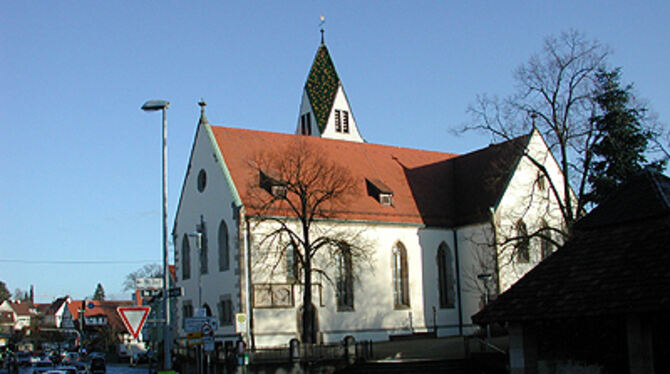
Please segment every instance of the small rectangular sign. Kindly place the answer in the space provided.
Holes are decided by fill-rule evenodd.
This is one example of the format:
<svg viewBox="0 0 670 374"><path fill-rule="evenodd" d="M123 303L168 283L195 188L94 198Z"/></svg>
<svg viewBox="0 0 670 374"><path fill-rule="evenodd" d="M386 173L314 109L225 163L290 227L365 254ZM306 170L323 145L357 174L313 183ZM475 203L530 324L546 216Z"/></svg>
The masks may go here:
<svg viewBox="0 0 670 374"><path fill-rule="evenodd" d="M188 333L191 332L202 332L202 326L206 323L210 325L215 332L218 328L218 321L216 317L210 316L208 317L188 317L184 319L185 324L184 331Z"/></svg>
<svg viewBox="0 0 670 374"><path fill-rule="evenodd" d="M183 288L181 287L176 287L168 289L168 297L179 297L183 295Z"/></svg>
<svg viewBox="0 0 670 374"><path fill-rule="evenodd" d="M236 313L235 316L235 321L236 333L241 334L243 334L247 332L247 317L245 313Z"/></svg>
<svg viewBox="0 0 670 374"><path fill-rule="evenodd" d="M136 288L141 290L144 289L162 289L163 287L163 279L161 278L136 278Z"/></svg>

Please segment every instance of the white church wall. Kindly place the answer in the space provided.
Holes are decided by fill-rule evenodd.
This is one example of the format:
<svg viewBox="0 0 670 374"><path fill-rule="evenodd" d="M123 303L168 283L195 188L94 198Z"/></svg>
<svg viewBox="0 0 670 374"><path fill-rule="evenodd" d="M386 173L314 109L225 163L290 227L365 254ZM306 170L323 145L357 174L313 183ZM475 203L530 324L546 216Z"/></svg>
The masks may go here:
<svg viewBox="0 0 670 374"><path fill-rule="evenodd" d="M516 235L517 223L521 218L526 225L528 233L532 233L539 229L544 222L551 227L562 227L562 217L560 209L547 181L544 181L544 189L538 179L541 172L527 157L522 157L514 174L500 202L495 215L498 228L498 242ZM510 243L499 248L500 291L504 291L542 260L539 237L530 240L530 260L526 263L520 262L514 254L515 243ZM528 154L545 165L555 185L562 186L562 175L556 162L538 133L534 132L528 144Z"/></svg>
<svg viewBox="0 0 670 374"><path fill-rule="evenodd" d="M357 339L387 340L390 335L432 331L433 326L432 313L425 312L424 290L427 286L433 288L437 286L424 278L425 259L422 247L425 243L436 248L443 241L451 241L451 231L438 229L422 230L416 225L338 223L327 225L328 229L336 228L360 233L372 250L371 261L364 264L358 271L354 287L354 310L338 311L335 286L322 277L314 276L313 282L322 285L321 291L314 294L314 303L317 307L320 333L324 342L338 341L350 334ZM301 287L297 286L294 295L294 306L289 308L254 308L254 322L257 345L286 345L290 339L299 335L297 327L298 309L302 303ZM392 265L392 248L398 242L402 243L407 252L408 279L410 304L409 308L395 309L393 298ZM272 280L279 283L285 282L283 260L272 275L267 271L267 266L274 266L274 262L260 255L256 252L251 258L254 264L253 283L264 283ZM327 269L330 279L336 279L337 266L322 257L315 259L315 263ZM458 317L455 311L448 311L440 314L447 324L458 324ZM265 227L255 226L254 237L259 239L269 227L268 223ZM432 277L436 277L436 270L431 269ZM436 262L432 259L433 268Z"/></svg>
<svg viewBox="0 0 670 374"><path fill-rule="evenodd" d="M177 312L179 316L178 331L182 337L185 333L183 329L183 302L189 301L195 310L205 304L210 307L213 315L219 317L218 305L223 296L230 297L233 304L233 313L240 311L239 266L237 262L237 226L232 194L227 184L221 168L216 159L206 129L201 125L198 130L190 164L185 180L178 214L176 218L175 269L179 286L184 287L184 296L177 298ZM195 237L189 238L190 254L190 279L183 280L183 268L182 257L184 236L195 231L201 222L201 214L206 226L208 246L207 261L207 274L200 275L200 256ZM227 271L219 271L219 252L218 237L219 225L223 219L228 229L229 266ZM215 333L219 336L234 335L234 325L221 325ZM198 189L198 175L202 169L206 174L206 184L202 193Z"/></svg>

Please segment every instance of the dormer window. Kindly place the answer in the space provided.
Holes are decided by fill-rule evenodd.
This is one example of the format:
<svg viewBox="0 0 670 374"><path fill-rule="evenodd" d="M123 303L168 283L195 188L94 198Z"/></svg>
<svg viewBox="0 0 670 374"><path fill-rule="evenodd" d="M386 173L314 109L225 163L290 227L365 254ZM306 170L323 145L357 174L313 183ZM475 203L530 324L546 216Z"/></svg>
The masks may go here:
<svg viewBox="0 0 670 374"><path fill-rule="evenodd" d="M286 198L287 192L286 183L281 181L278 177L274 177L262 171L260 173L260 187L264 189L274 197L277 198Z"/></svg>
<svg viewBox="0 0 670 374"><path fill-rule="evenodd" d="M382 206L392 206L393 201L392 198L392 194L388 193L380 193L379 198L379 200Z"/></svg>
<svg viewBox="0 0 670 374"><path fill-rule="evenodd" d="M368 195L374 198L379 201L382 206L393 206L393 193L391 189L378 179L370 179L366 178L366 183Z"/></svg>

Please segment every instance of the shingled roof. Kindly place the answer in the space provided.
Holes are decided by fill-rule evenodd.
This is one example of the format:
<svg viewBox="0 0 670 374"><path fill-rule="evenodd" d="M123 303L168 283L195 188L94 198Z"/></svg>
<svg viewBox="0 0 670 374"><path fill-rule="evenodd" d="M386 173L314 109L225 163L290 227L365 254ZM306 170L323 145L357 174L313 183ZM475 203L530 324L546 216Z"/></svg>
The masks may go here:
<svg viewBox="0 0 670 374"><path fill-rule="evenodd" d="M325 44L321 44L318 49L305 85L305 89L308 95L320 132L323 132L327 123L328 117L331 111L340 81L327 48Z"/></svg>
<svg viewBox="0 0 670 374"><path fill-rule="evenodd" d="M471 318L476 323L539 320L670 311L670 251L668 247L670 236L670 180L662 175L645 172L622 186L611 198L601 204L575 226L575 235L560 249L537 266L488 306Z"/></svg>
<svg viewBox="0 0 670 374"><path fill-rule="evenodd" d="M309 146L317 147L321 155L349 170L355 179L361 183L359 195L353 197L345 209L328 215L333 218L351 220L422 224L429 226L449 227L488 220L489 208L495 204L503 192L511 172L527 142L528 137L522 137L461 156L454 154L356 142L211 126L212 131L235 186L249 214L254 214L253 207L256 203L250 190L250 181L258 180L257 171L251 166L251 162L257 154L268 149L280 150L297 141L303 141ZM393 194L393 206L384 206L366 192L366 179L381 181Z"/></svg>

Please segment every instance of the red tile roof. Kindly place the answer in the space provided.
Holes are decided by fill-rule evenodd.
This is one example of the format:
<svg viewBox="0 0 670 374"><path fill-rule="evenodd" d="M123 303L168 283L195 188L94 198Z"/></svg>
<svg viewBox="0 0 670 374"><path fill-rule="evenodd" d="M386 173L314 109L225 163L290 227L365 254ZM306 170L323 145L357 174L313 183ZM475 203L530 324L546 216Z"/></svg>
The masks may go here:
<svg viewBox="0 0 670 374"><path fill-rule="evenodd" d="M32 308L36 308L28 301L22 301L18 302L14 301L15 302L11 302L11 307L13 308L17 315L22 316L30 316L34 314L29 310Z"/></svg>
<svg viewBox="0 0 670 374"><path fill-rule="evenodd" d="M488 217L488 208L496 203L506 184L511 166L515 165L520 153L519 145L525 145L527 137L523 137L462 156L456 154L303 136L212 126L212 130L229 171L243 203L252 215L255 201L250 190L250 182L257 181L259 177L250 162L263 151L284 149L298 140L305 141L307 146L317 148L319 153L328 159L348 169L360 186L358 194L352 198L344 209L330 214L333 218L339 219L419 224L434 226L449 226L480 221ZM366 179L377 180L393 192L393 207L383 206L373 197L367 194Z"/></svg>
<svg viewBox="0 0 670 374"><path fill-rule="evenodd" d="M670 242L670 179L662 175L646 173L625 184L611 199L604 202L576 224L576 233L564 246L538 265L483 310L471 317L476 323L556 319L634 313L670 312L670 252L667 247Z"/></svg>
<svg viewBox="0 0 670 374"><path fill-rule="evenodd" d="M132 300L116 301L108 301L86 300L85 317L91 317L103 315L107 317L109 324L118 329L125 329L125 328L117 312L117 307L122 306L131 306L136 304ZM77 321L80 316L79 309L82 309L82 300L73 300L67 305L73 317L73 321ZM94 308L89 308L89 304L93 304Z"/></svg>

